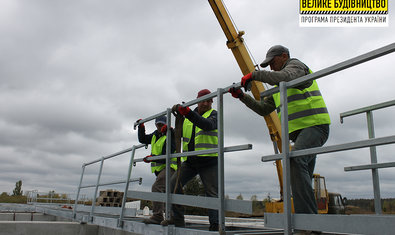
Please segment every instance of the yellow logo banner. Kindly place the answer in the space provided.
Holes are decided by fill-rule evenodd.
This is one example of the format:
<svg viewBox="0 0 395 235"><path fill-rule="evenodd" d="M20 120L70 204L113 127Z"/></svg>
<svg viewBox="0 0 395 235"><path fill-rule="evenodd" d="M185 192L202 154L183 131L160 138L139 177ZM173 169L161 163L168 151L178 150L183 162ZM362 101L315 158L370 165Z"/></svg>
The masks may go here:
<svg viewBox="0 0 395 235"><path fill-rule="evenodd" d="M324 14L359 14L388 14L388 0L300 0L300 13L303 14L315 13Z"/></svg>

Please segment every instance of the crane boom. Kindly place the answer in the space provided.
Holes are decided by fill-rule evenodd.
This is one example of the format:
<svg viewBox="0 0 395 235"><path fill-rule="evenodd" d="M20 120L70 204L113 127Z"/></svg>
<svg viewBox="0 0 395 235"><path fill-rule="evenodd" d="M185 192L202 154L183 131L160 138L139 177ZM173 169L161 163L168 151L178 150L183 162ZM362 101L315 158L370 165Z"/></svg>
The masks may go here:
<svg viewBox="0 0 395 235"><path fill-rule="evenodd" d="M243 75L245 75L255 70L255 66L247 50L242 37L244 33L243 31L237 32L236 28L232 22L230 17L223 4L222 0L208 0L210 5L213 10L215 15L218 20L220 25L223 30L227 39L227 46L232 52L241 70ZM281 135L281 125L278 117L275 111L270 114L264 117L267 126L272 140L276 145L281 153L282 148ZM264 91L265 89L262 82L254 81L252 83L251 91L253 95L256 100L260 100L260 93ZM276 160L276 168L279 182L280 186L280 191L281 199L283 196L283 186L282 167L281 160Z"/></svg>

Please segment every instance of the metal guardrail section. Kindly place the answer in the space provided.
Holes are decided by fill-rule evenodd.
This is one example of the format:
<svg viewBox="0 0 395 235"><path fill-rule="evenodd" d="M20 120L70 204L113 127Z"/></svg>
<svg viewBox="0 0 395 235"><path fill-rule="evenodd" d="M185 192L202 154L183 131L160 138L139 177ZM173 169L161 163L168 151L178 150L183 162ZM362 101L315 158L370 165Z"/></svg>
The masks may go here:
<svg viewBox="0 0 395 235"><path fill-rule="evenodd" d="M118 184L125 184L125 193L129 188L129 182L139 182L141 185L142 178L131 179L131 174L135 152L135 150L146 146L141 144L136 146L136 145L131 148L127 149L121 151L110 155L82 165L82 171L79 185L77 190L77 194L72 214L72 218L78 220L78 213L84 212L84 210L80 210L81 206L78 205L79 198L81 189L88 188L95 188L94 193L92 199L92 204L90 207L90 212L87 221L92 222L95 214L102 213L104 210L97 209L95 204L97 198L98 188L101 186L113 185ZM119 156L129 152L131 152L130 162L129 165L127 175L125 180L115 181L103 183L100 180L102 173L104 162L109 159ZM82 185L85 169L88 166L96 163L100 163L100 166L97 178L96 184L92 185ZM118 221L121 223L124 217L125 211L126 193L123 194L122 204L120 208L116 208L114 209L120 212L118 213L119 217Z"/></svg>
<svg viewBox="0 0 395 235"><path fill-rule="evenodd" d="M71 204L71 202L75 200L74 199L75 195L66 193L50 193L52 192L46 193L42 192L38 192L38 190L28 190L30 191L26 191L27 200L27 204L36 204L34 205L41 204L62 204L60 203L67 204ZM84 204L87 200L85 195L79 195L79 202L80 204Z"/></svg>
<svg viewBox="0 0 395 235"><path fill-rule="evenodd" d="M377 164L377 157L376 146L370 146L370 151L371 163L370 165L358 166L345 167L344 170L347 171L353 171L360 170L371 169L372 173L373 186L375 209L376 214L381 214L382 212L379 178L378 172L378 168L390 167L394 167L395 163L387 163ZM354 110L343 113L340 114L341 123L343 123L343 118L350 116L356 115L362 113L366 113L367 119L367 123L369 139L374 139L375 137L374 125L373 116L373 110L377 110L395 105L395 100L386 102Z"/></svg>
<svg viewBox="0 0 395 235"><path fill-rule="evenodd" d="M225 211L233 211L252 214L252 203L234 200L225 199L224 184L224 153L227 152L247 150L252 149L252 145L248 144L228 147L224 147L224 131L223 98L223 94L227 92L227 88L221 89L220 87L217 91L193 100L182 105L189 106L199 103L204 100L217 97L218 147L214 149L196 151L184 153L180 153L172 154L167 151L167 155L157 156L152 159L166 159L167 164L166 165L166 194L137 192L128 190L127 197L146 199L164 202L166 203L166 217L170 220L170 210L172 203L177 204L193 206L197 206L203 208L215 209L219 211L219 224L223 233L225 230ZM218 153L218 198L213 198L172 194L168 193L170 186L170 166L168 163L171 158L175 158L198 155L208 153ZM164 115L167 115L167 125L171 127L171 110L169 107L166 112L162 112L142 120L139 123L153 120L157 117ZM167 149L170 149L171 138L170 129L168 129L167 138ZM138 126L136 122L134 126Z"/></svg>
<svg viewBox="0 0 395 235"><path fill-rule="evenodd" d="M168 151L166 155L156 156L151 160L166 159L166 193L139 192L129 190L129 182L141 182L142 178L131 179L132 170L136 165L135 163L143 161L143 159L134 159L135 151L145 146L141 144L93 161L82 165L82 171L77 193L76 202L72 212L59 212L63 216L77 221L98 224L103 226L114 227L130 232L151 234L155 231L159 234L198 234L213 233L195 229L183 228L176 228L173 226L156 228L157 225L146 225L141 223L141 218L136 218L136 214L129 214L124 206L127 198L140 199L163 202L166 203L166 217L170 220L170 210L172 203L176 204L200 207L203 208L215 209L219 211L219 223L222 230L221 233L225 233L225 211L231 211L252 214L252 201L246 201L225 199L224 184L224 153L228 152L248 150L252 149L252 145L248 144L224 147L224 137L223 94L228 92L229 87L241 85L235 84L226 88L219 88L217 91L184 104L184 106L189 106L200 102L207 99L217 97L218 143L218 147L213 149L171 154ZM218 198L173 194L169 193L170 183L170 167L169 163L171 158L176 158L204 154L209 153L218 153ZM131 152L130 162L126 178L125 180L102 183L100 179L103 172L103 166L106 160L116 157ZM123 200L121 208L113 208L111 209L95 206L99 186L112 185L113 184L125 184ZM82 185L86 167L94 164L100 164L99 171L97 177L96 184L88 185ZM77 203L79 198L80 193L83 188L94 188L92 203L88 210L86 206L82 206ZM167 115L167 125L171 127L171 109L167 107L167 110L141 120L140 123L151 121L160 116ZM167 136L167 149L170 149L171 137L169 128ZM44 208L48 214L56 214L56 208ZM266 230L266 232L275 231L279 230Z"/></svg>
<svg viewBox="0 0 395 235"><path fill-rule="evenodd" d="M279 86L261 93L261 97L267 96L275 93L280 92L281 98L281 121L283 141L283 153L261 157L263 162L272 161L278 159L282 159L283 163L284 207L284 214L279 214L265 213L265 226L276 228L284 228L284 234L292 234L292 229L312 230L325 231L337 233L378 234L392 234L395 229L395 216L381 216L380 192L377 169L383 167L393 167L395 163L388 163L378 164L376 155L375 146L395 143L395 135L381 138L375 138L374 133L372 111L378 109L394 105L395 101L391 101L343 113L340 116L342 122L344 117L366 112L368 121L369 139L360 141L330 146L294 151L290 152L288 146L289 141L288 134L288 125L287 88L294 87L302 83L323 77L328 75L377 58L395 51L395 42L386 46L319 71L302 77L289 82L281 82ZM357 216L345 215L317 215L291 214L290 165L289 158L312 154L319 154L361 148L365 148L370 146L371 158L371 165L359 166L345 168L345 171L367 169L372 169L373 185L375 200L376 215Z"/></svg>

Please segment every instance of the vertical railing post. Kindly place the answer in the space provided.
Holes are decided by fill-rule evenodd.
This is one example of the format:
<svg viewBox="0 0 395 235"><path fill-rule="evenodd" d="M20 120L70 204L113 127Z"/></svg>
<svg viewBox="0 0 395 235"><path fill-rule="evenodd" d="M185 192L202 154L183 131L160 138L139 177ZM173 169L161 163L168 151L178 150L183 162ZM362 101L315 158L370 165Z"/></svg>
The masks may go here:
<svg viewBox="0 0 395 235"><path fill-rule="evenodd" d="M84 172L85 170L85 166L87 165L83 164L82 167L82 171L79 184L77 191L76 199L75 200L75 204L73 210L73 214L72 218L75 219L76 219L77 208L79 197L80 192L82 184Z"/></svg>
<svg viewBox="0 0 395 235"><path fill-rule="evenodd" d="M374 195L375 213L378 214L382 214L381 201L380 191L379 178L378 169L373 167L372 171L372 175L373 187ZM372 111L368 111L366 112L367 116L367 123L368 127L369 139L375 138L374 124L373 121L373 115ZM371 146L370 149L371 164L377 163L377 159L376 146Z"/></svg>
<svg viewBox="0 0 395 235"><path fill-rule="evenodd" d="M167 107L167 118L166 125L167 125L166 142L166 184L165 188L166 192L166 202L165 215L167 220L170 220L171 201L170 197L171 195L170 184L171 174L170 176L171 168L170 170L171 159L170 157L172 153L171 150L171 144L172 140L171 131L171 109Z"/></svg>
<svg viewBox="0 0 395 235"><path fill-rule="evenodd" d="M97 180L95 189L92 201L90 216L90 218L89 218L91 222L93 221L93 217L94 211L97 195L98 189L100 182L100 180L102 172L104 161L104 157L102 157L101 160L101 162L99 171Z"/></svg>
<svg viewBox="0 0 395 235"><path fill-rule="evenodd" d="M291 198L290 179L290 160L289 156L290 148L289 150L288 117L288 113L287 88L285 82L281 82L279 87L280 91L281 115L282 137L282 152L283 158L282 156L283 166L283 181L284 203L284 235L292 235L292 222L291 218L292 208Z"/></svg>
<svg viewBox="0 0 395 235"><path fill-rule="evenodd" d="M125 207L126 202L127 198L127 194L129 187L130 179L132 171L133 164L134 162L134 158L136 146L133 146L132 149L130 160L128 168L128 171L126 179L125 186L124 195L123 195L121 211L119 220L118 221L118 227L123 227L123 222Z"/></svg>
<svg viewBox="0 0 395 235"><path fill-rule="evenodd" d="M218 211L219 217L219 230L220 234L225 234L225 203L224 198L225 200L224 193L224 126L223 121L224 117L223 112L223 89L219 88L217 91L217 120L218 142L218 196L220 203Z"/></svg>

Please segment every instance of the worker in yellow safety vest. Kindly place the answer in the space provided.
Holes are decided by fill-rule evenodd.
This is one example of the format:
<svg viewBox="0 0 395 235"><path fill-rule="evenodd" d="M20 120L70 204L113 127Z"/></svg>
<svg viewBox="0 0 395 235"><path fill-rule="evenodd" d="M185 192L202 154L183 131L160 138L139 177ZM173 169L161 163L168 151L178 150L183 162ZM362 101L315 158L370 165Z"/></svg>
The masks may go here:
<svg viewBox="0 0 395 235"><path fill-rule="evenodd" d="M312 80L304 83L294 88L287 89L288 111L289 139L294 142L293 150L299 150L323 146L328 139L329 133L330 117L325 103L316 81ZM264 82L277 87L281 81L287 82L311 73L311 70L303 63L297 59L290 57L289 51L285 46L277 45L270 48L266 55L266 59L261 63L261 67L267 67L269 64L272 71L263 70L255 71L244 76L241 81L241 85L246 89L250 82L254 80ZM313 214L317 214L317 205L312 186L312 179L316 161L316 155L312 154L290 159L291 184L295 213ZM260 115L265 116L276 110L281 118L280 101L280 94L276 93L272 96L261 99L261 101L257 101L249 95L244 93L240 88L231 88L230 91L233 97L238 98L248 107Z"/></svg>
<svg viewBox="0 0 395 235"><path fill-rule="evenodd" d="M188 107L184 107L178 104L173 106L173 110L184 116L182 136L183 140L183 152L187 152L217 148L218 144L217 125L217 111L212 108L213 101L211 98L198 103L198 107L192 110ZM199 175L204 187L206 196L211 197L217 197L218 193L218 153L211 153L194 156L188 156L181 166L179 176L180 187L178 185L176 193L181 193L181 188L197 175ZM171 219L163 221L161 225L173 224L178 227L185 227L184 214L184 207L173 204ZM218 231L218 210L209 209L208 212L210 226L209 231ZM208 89L204 89L198 92L197 98L211 93ZM177 179L177 174L174 174L171 180L171 188L174 189Z"/></svg>
<svg viewBox="0 0 395 235"><path fill-rule="evenodd" d="M152 192L164 193L166 188L166 159L153 161L149 159L153 156L166 155L166 142L167 138L166 133L167 133L166 116L162 116L155 119L155 124L157 129L152 133L147 135L145 132L145 127L143 123L138 125L138 138L140 143L145 144L151 144L151 155L147 156L142 160L147 163L151 163L151 170L156 176L155 181L152 186ZM143 220L144 223L149 224L160 224L164 219L163 215L164 211L164 203L160 202L153 202L153 215L149 218ZM171 152L174 153L176 148L173 128L171 128ZM171 170L170 175L172 175L177 168L176 158L171 158L170 168Z"/></svg>

